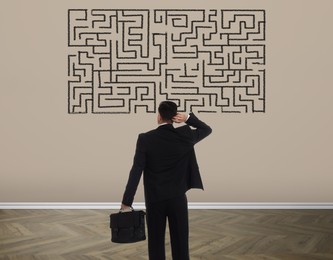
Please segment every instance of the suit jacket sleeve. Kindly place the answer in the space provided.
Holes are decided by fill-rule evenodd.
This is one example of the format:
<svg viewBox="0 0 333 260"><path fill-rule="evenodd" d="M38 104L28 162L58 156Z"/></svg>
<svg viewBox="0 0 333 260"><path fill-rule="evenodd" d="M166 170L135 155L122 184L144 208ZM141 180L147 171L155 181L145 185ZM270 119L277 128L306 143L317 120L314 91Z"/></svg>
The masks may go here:
<svg viewBox="0 0 333 260"><path fill-rule="evenodd" d="M137 141L136 149L132 167L130 171L128 180L125 191L123 197L122 202L124 205L131 206L133 202L135 194L143 172L145 165L146 157L144 149L143 140L143 134L140 134Z"/></svg>
<svg viewBox="0 0 333 260"><path fill-rule="evenodd" d="M192 113L190 113L190 115L187 121L186 120L186 124L195 128L197 129L192 130L193 136L194 144L200 141L212 133L212 129L205 123L200 120Z"/></svg>

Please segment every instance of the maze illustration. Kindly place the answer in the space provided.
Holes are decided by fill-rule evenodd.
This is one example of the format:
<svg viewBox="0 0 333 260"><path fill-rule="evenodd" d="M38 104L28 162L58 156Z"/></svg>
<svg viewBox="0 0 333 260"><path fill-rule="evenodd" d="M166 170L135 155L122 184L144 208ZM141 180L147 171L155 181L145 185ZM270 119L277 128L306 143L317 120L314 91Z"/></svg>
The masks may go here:
<svg viewBox="0 0 333 260"><path fill-rule="evenodd" d="M266 39L265 28L266 23L265 10L255 10L149 9L68 9L68 114L90 113L94 114L105 113L115 114L132 113L155 113L160 102L164 100L170 100L179 104L179 111L201 113L250 113L265 112L265 43Z"/></svg>

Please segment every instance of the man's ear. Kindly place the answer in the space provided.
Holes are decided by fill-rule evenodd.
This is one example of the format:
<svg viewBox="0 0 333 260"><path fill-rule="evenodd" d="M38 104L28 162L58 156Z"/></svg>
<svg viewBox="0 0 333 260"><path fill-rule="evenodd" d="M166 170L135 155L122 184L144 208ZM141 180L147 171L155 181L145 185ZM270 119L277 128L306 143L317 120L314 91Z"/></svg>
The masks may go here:
<svg viewBox="0 0 333 260"><path fill-rule="evenodd" d="M159 125L162 121L162 119L159 112L158 111L157 118L158 123Z"/></svg>

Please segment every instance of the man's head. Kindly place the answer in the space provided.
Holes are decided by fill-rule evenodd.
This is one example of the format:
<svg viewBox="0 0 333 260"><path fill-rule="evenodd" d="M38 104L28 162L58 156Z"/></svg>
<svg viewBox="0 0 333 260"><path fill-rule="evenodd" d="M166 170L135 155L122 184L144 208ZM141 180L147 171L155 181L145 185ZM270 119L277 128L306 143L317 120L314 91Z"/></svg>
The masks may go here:
<svg viewBox="0 0 333 260"><path fill-rule="evenodd" d="M158 123L162 123L166 122L167 123L172 123L172 118L177 115L177 106L174 102L170 101L164 101L162 102L161 102L158 108Z"/></svg>

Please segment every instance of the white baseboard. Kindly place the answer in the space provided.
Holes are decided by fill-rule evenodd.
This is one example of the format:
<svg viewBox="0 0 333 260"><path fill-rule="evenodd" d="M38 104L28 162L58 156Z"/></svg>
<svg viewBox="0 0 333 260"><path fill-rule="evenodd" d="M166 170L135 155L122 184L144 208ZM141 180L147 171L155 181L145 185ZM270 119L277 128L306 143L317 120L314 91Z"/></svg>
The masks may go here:
<svg viewBox="0 0 333 260"><path fill-rule="evenodd" d="M333 203L235 203L213 202L189 202L189 209L333 209ZM77 203L55 202L0 202L0 209L120 209L120 202L100 203ZM133 203L133 208L138 209L145 209L145 206L144 202Z"/></svg>

